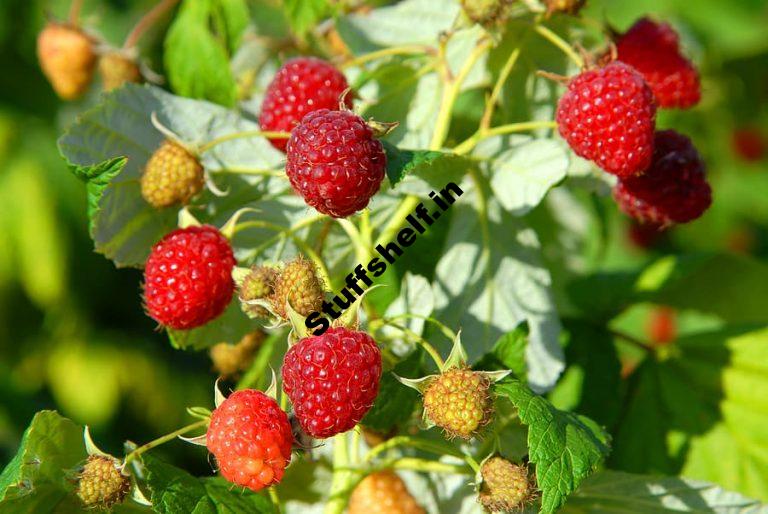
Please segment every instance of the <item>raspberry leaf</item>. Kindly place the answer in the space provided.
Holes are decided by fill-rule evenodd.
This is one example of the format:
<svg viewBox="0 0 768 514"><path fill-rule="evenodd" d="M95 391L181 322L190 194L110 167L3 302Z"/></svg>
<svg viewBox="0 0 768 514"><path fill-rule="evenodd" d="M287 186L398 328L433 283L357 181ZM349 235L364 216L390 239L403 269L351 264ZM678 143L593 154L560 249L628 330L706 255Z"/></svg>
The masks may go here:
<svg viewBox="0 0 768 514"><path fill-rule="evenodd" d="M247 490L233 490L232 484L221 478L196 478L185 471L150 456L143 458L147 473L147 483L154 512L161 514L175 514L181 512L193 512L203 514L215 514L221 512L237 514L265 514L273 512L272 505L266 497Z"/></svg>
<svg viewBox="0 0 768 514"><path fill-rule="evenodd" d="M426 196L431 190L439 190L450 182L460 182L468 169L476 165L467 158L444 152L421 150L404 150L396 147L390 143L383 141L384 148L387 155L387 174L391 187L399 186L396 191L417 194L422 193Z"/></svg>
<svg viewBox="0 0 768 514"><path fill-rule="evenodd" d="M515 215L524 215L539 204L550 189L565 179L569 163L568 153L560 142L552 140L533 140L513 147L500 153L495 160L490 163L491 176L490 185L496 197L504 208Z"/></svg>
<svg viewBox="0 0 768 514"><path fill-rule="evenodd" d="M747 325L729 327L679 338L672 347L660 352L658 359L648 359L635 371L629 388L630 394L620 415L612 464L635 472L674 473L697 479L708 480L749 495L761 496L768 487L768 464L763 456L768 452L768 439L762 435L768 423L765 392L768 388L768 330ZM717 458L717 466L712 465L712 458Z"/></svg>
<svg viewBox="0 0 768 514"><path fill-rule="evenodd" d="M284 5L285 13L289 24L294 34L300 38L305 39L307 35L318 22L332 13L332 7L327 0L285 0Z"/></svg>
<svg viewBox="0 0 768 514"><path fill-rule="evenodd" d="M212 14L212 1L185 1L166 36L164 61L172 89L183 96L204 99L228 106L234 106L236 99L236 84L229 67L227 51L222 43L212 32L209 25Z"/></svg>
<svg viewBox="0 0 768 514"><path fill-rule="evenodd" d="M221 107L205 102L179 98L154 87L130 84L103 97L102 103L82 115L59 140L60 151L67 160L74 174L89 182L89 212L92 236L97 251L115 262L117 266L143 266L152 245L176 225L176 209L155 210L141 197L139 180L144 166L164 137L160 132L149 129L151 115L155 113L160 122L189 144L204 142L237 131L257 129L256 125ZM229 168L273 168L283 157L262 138L255 137L227 141L202 154L201 160L206 170L214 172ZM222 211L215 221L223 224L229 216L246 202L259 197L245 180L232 181L232 191L227 200L216 202L217 212ZM241 202L229 211L227 201ZM120 155L128 160L121 165Z"/></svg>
<svg viewBox="0 0 768 514"><path fill-rule="evenodd" d="M242 311L236 297L229 305L222 315L210 322L198 328L187 330L181 330L167 329L167 333L172 346L178 349L201 350L207 348L223 341L235 343L256 327L256 322L248 318Z"/></svg>
<svg viewBox="0 0 768 514"><path fill-rule="evenodd" d="M421 374L424 352L420 348L415 350L393 368L391 373L386 372L382 374L379 393L372 408L362 420L362 424L382 433L386 433L393 428L404 423L410 418L419 397L418 392L408 387L404 387L395 376L413 378Z"/></svg>
<svg viewBox="0 0 768 514"><path fill-rule="evenodd" d="M536 391L551 388L564 367L561 347L559 343L560 324L550 289L551 278L542 261L539 242L535 232L518 219L505 212L494 198L476 208L477 197L473 191L467 191L452 207L451 224L442 255L436 267L433 289L435 294L436 318L453 326L461 326L464 339L474 343L467 347L470 362L474 362L488 351L497 338L516 328L522 321L527 321L531 331L525 355L528 368L528 382Z"/></svg>
<svg viewBox="0 0 768 514"><path fill-rule="evenodd" d="M602 471L586 479L578 490L569 499L568 503L562 510L563 514L598 514L608 512L630 512L627 508L630 504L632 514L666 514L688 511L691 506L702 512L733 513L751 512L758 514L766 512L768 508L757 501L724 489L714 484L686 478L649 476L613 471Z"/></svg>
<svg viewBox="0 0 768 514"><path fill-rule="evenodd" d="M563 505L568 495L576 489L584 478L590 475L609 453L609 436L589 418L558 410L544 398L537 395L518 380L508 379L495 385L495 392L500 396L505 397L517 407L520 419L528 428L529 460L536 465L536 475L538 486L542 494L541 513L554 513Z"/></svg>
<svg viewBox="0 0 768 514"><path fill-rule="evenodd" d="M79 511L79 500L73 495L74 484L68 481L62 472L66 470L74 470L87 456L83 439L83 429L54 411L41 411L36 414L25 432L17 453L0 475L0 512L33 512L45 505L55 505L63 511Z"/></svg>

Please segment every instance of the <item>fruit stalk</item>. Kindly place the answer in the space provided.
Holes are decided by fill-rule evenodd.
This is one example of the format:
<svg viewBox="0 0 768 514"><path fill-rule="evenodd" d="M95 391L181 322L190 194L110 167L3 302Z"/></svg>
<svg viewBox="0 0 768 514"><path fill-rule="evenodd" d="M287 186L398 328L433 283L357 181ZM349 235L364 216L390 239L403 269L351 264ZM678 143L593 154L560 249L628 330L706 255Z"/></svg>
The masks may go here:
<svg viewBox="0 0 768 514"><path fill-rule="evenodd" d="M161 16L178 2L178 0L161 0L141 18L128 35L124 43L123 48L128 49L136 46L140 38L148 28L158 21Z"/></svg>
<svg viewBox="0 0 768 514"><path fill-rule="evenodd" d="M584 60L571 46L558 35L543 25L536 25L534 29L538 34L550 42L564 52L580 70L584 68Z"/></svg>
<svg viewBox="0 0 768 514"><path fill-rule="evenodd" d="M147 443L137 448L128 454L125 459L122 466L124 468L131 462L147 451L163 444L180 436L198 428L202 428L208 424L209 420L205 419L196 422L181 428Z"/></svg>

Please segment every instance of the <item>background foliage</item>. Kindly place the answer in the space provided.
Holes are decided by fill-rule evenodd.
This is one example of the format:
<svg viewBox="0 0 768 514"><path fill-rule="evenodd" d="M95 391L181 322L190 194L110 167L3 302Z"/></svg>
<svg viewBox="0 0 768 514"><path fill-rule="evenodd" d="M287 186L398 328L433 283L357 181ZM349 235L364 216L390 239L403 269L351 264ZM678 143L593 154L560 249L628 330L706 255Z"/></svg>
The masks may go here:
<svg viewBox="0 0 768 514"><path fill-rule="evenodd" d="M662 113L658 124L689 134L707 162L716 201L705 216L693 224L672 230L646 249L631 242L629 224L604 193L606 184L567 160L562 146L542 139L509 149L501 137L484 142L478 151L501 162L508 172L489 182L499 201L491 210L495 226L521 226L517 235L498 229L488 267L502 277L517 276L519 262L551 274L551 293L539 294L531 282L499 283L502 291L526 290L539 317L527 317L533 340L561 332L566 367L558 385L547 396L557 408L589 416L612 433L611 472L594 476L574 495L568 511L591 512L590 495L618 502L648 494L647 482L620 473L676 475L711 483L768 502L768 259L768 176L765 159L749 163L734 152L731 135L741 127L768 127L768 7L763 0L647 0L632 2L590 0L586 14L624 29L642 14L655 13L674 24L703 73L703 104L691 111ZM144 314L139 300L140 273L132 269L116 270L111 262L92 251L84 187L67 169L56 148L56 139L81 112L98 102L97 90L76 105L58 102L38 69L33 46L47 10L63 18L69 3L61 0L9 0L0 4L0 161L0 422L0 468L11 460L35 411L54 408L79 424L89 424L101 447L118 452L124 440L146 441L186 423L186 405L210 405L212 375L206 353L175 351ZM247 19L257 34L281 40L293 32L302 45L316 21L334 14L334 7L322 2L285 1L285 16L278 2L254 0L251 17L235 11L237 2L188 1L144 37L142 51L176 94L232 106L244 90L254 92L244 109L258 110L258 91L276 65L261 55L258 41L238 20ZM413 248L387 279L394 286L371 294L384 308L408 282L407 271L447 285L436 292L431 309L471 331L473 319L460 316L483 302L480 285L461 283L466 305L454 301L451 286L474 256L453 243L481 236L474 209L454 214L462 222L442 225ZM403 121L389 142L408 148L427 148L437 101L433 74L415 75L413 68L394 61L360 80L371 96L397 85L398 92L366 108L366 115ZM431 43L430 30L452 23L451 13L421 21L417 32L396 18L370 27L351 14L337 21L338 32L356 55L386 45ZM552 117L546 102L558 93L519 74L505 89L500 115L511 121ZM108 40L119 45L134 22L155 2L120 0L86 2L84 10ZM158 457L190 472L182 477L205 498L222 485L193 477L211 474L204 450L171 443L158 449ZM448 140L458 142L471 135L482 101L476 90L486 79L480 71L469 74ZM662 304L675 310L679 334L674 344L647 353L632 342L653 343L649 322ZM256 159L234 142L209 156L208 167L274 165L276 158L265 144ZM647 512L660 512L665 492L686 487L715 502L727 500L713 486L669 478L660 481ZM531 70L566 71L563 57L545 44L533 45L520 64ZM96 242L130 266L143 259L110 245L117 228L101 226ZM427 184L443 185L453 165L437 160L417 170ZM173 115L163 121L194 141L196 125L184 124L185 106L173 104ZM147 96L128 88L113 99L117 109L132 102L165 102L161 93ZM486 68L496 73L517 41L509 36L489 56ZM556 365L528 370L532 385L549 383L557 376ZM125 138L142 141L147 155L157 143L138 126L126 129ZM102 145L98 155L81 155L75 164L93 164L116 156ZM493 326L496 337L514 329L521 318L512 311L505 322ZM288 219L306 215L302 204L276 204ZM214 19L226 19L223 41L210 36L208 28ZM541 91L542 105L514 101L530 90ZM447 249L440 264L422 257L433 246ZM242 197L209 216L222 222ZM524 392L507 383L502 388L514 404ZM99 113L86 115L79 130L97 125ZM458 43L448 56L460 63L466 56ZM404 190L424 191L425 183L404 181ZM225 114L211 106L209 129ZM146 222L159 232L172 218ZM267 64L257 73L246 65L260 59ZM174 342L179 346L207 345L198 340ZM386 415L370 421L384 430ZM346 269L342 259L330 268ZM139 173L131 163L125 173Z"/></svg>

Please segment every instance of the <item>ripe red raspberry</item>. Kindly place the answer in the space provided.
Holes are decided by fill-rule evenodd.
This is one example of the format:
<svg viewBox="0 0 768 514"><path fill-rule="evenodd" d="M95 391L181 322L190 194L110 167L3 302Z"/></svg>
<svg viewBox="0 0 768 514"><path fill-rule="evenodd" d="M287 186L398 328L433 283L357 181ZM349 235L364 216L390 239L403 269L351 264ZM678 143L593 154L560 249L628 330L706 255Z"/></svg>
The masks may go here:
<svg viewBox="0 0 768 514"><path fill-rule="evenodd" d="M584 71L570 81L566 92L559 101L556 117L560 133L577 155L593 161L604 170L620 177L626 177L642 171L650 164L653 151L653 136L656 110L652 92L640 74L624 63L614 62L602 68Z"/></svg>
<svg viewBox="0 0 768 514"><path fill-rule="evenodd" d="M230 395L212 414L206 437L206 445L216 458L221 475L230 482L257 491L280 482L291 459L292 444L294 440L288 416L279 406L276 401L259 390L239 390Z"/></svg>
<svg viewBox="0 0 768 514"><path fill-rule="evenodd" d="M362 118L349 111L331 111L324 109L309 114L294 129L288 142L286 172L295 191L303 197L306 202L320 212L337 218L346 217L366 207L371 197L378 191L385 174L386 157L381 143L373 137L373 131Z"/></svg>
<svg viewBox="0 0 768 514"><path fill-rule="evenodd" d="M641 18L624 34L620 36L616 42L618 59L634 67L647 81L654 93L658 106L666 108L688 108L698 103L701 96L700 79L697 71L692 62L680 53L678 35L670 25L663 23L657 23L647 18Z"/></svg>
<svg viewBox="0 0 768 514"><path fill-rule="evenodd" d="M278 71L268 87L262 104L259 122L262 130L289 132L309 113L321 109L339 110L340 97L349 86L344 75L331 64L321 59L301 57L288 61ZM271 145L285 153L287 143L286 139L270 139ZM352 107L352 95L346 95L345 104L348 108Z"/></svg>
<svg viewBox="0 0 768 514"><path fill-rule="evenodd" d="M655 148L651 165L643 174L619 180L614 189L614 196L620 208L630 216L644 223L651 223L663 226L691 221L701 216L711 204L711 190L705 176L704 164L689 138L672 130L657 131L655 138Z"/></svg>
<svg viewBox="0 0 768 514"><path fill-rule="evenodd" d="M204 324L220 315L230 302L234 289L234 283L230 274L236 262L229 242L215 227L205 225L178 229L168 234L154 246L146 263L144 274L144 298L148 314L160 324L175 329L190 329Z"/></svg>
<svg viewBox="0 0 768 514"><path fill-rule="evenodd" d="M380 352L374 340L366 333L341 327L328 329L323 335L304 338L289 349L285 356L282 372L284 390L292 402L296 416L303 430L314 438L327 438L352 429L364 416L372 406L378 392L382 365Z"/></svg>

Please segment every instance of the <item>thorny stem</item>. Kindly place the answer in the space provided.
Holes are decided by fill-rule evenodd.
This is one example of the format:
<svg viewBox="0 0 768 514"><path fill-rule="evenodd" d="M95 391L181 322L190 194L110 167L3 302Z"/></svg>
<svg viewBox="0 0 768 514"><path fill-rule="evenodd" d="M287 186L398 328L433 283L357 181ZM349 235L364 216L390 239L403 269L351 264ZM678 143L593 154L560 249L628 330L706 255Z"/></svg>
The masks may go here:
<svg viewBox="0 0 768 514"><path fill-rule="evenodd" d="M290 137L290 133L286 132L253 130L247 131L237 132L218 137L200 146L197 151L201 154L222 143L237 139L261 136L266 138L275 139L286 139Z"/></svg>
<svg viewBox="0 0 768 514"><path fill-rule="evenodd" d="M127 455L123 463L123 468L142 454L151 449L163 444L195 429L206 426L209 422L206 418L205 420L201 420L186 426L147 443L137 448Z"/></svg>
<svg viewBox="0 0 768 514"><path fill-rule="evenodd" d="M69 11L68 16L68 20L71 25L76 26L78 25L83 3L84 0L72 0Z"/></svg>
<svg viewBox="0 0 768 514"><path fill-rule="evenodd" d="M140 19L128 35L123 45L124 50L125 49L133 48L141 37L146 31L149 28L161 18L164 13L175 5L179 0L161 0Z"/></svg>
<svg viewBox="0 0 768 514"><path fill-rule="evenodd" d="M402 46L387 48L364 54L342 63L338 66L343 69L364 64L378 59L384 57L396 55L406 55L433 54L436 52L434 48L424 45L406 45Z"/></svg>
<svg viewBox="0 0 768 514"><path fill-rule="evenodd" d="M444 324L432 317L409 313L398 314L381 320L384 324L402 319L419 319L434 324L451 342L456 338L456 333Z"/></svg>
<svg viewBox="0 0 768 514"><path fill-rule="evenodd" d="M537 33L564 52L572 61L580 69L584 67L584 60L568 43L555 33L543 25L537 25L533 28Z"/></svg>

